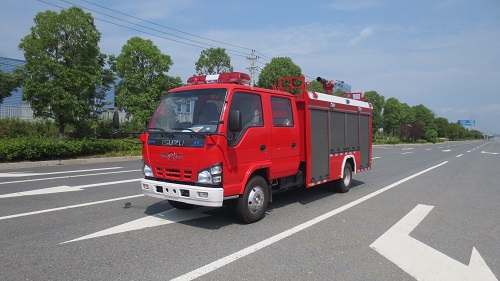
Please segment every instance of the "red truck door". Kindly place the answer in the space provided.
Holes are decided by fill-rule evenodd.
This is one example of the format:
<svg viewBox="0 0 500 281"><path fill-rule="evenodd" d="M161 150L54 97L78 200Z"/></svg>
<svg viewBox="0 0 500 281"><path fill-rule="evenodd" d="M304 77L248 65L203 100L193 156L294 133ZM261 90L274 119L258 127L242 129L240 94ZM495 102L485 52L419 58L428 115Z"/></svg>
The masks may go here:
<svg viewBox="0 0 500 281"><path fill-rule="evenodd" d="M296 174L300 160L299 138L298 119L293 114L293 102L290 97L272 96L270 97L272 117L272 132L271 136L272 150L272 165L270 169L270 178L278 178Z"/></svg>
<svg viewBox="0 0 500 281"><path fill-rule="evenodd" d="M265 161L270 162L271 156L270 130L268 125L269 121L265 119L262 103L263 99L259 93L241 92L235 92L231 101L230 110L240 110L242 119L242 132L228 132L228 136L233 139L228 142L228 173L225 177L225 181L231 184L241 183L251 165L259 165Z"/></svg>

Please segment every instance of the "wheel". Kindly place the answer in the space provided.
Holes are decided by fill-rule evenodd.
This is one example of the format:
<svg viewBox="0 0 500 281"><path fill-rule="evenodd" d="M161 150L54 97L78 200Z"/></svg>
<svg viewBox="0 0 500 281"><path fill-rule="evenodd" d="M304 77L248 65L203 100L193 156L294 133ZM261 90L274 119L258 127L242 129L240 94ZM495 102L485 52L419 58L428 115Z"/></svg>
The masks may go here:
<svg viewBox="0 0 500 281"><path fill-rule="evenodd" d="M169 204L173 207L179 209L183 209L185 210L190 209L194 207L193 205L187 203L181 202L170 200L168 200Z"/></svg>
<svg viewBox="0 0 500 281"><path fill-rule="evenodd" d="M343 174L343 178L334 181L334 186L336 191L340 193L343 193L348 192L352 184L352 168L350 163L346 161L344 168Z"/></svg>
<svg viewBox="0 0 500 281"><path fill-rule="evenodd" d="M267 208L269 196L269 192L267 183L263 177L259 176L255 176L250 179L246 185L244 193L238 200L236 207L236 215L239 220L244 223L253 223L261 220L264 216Z"/></svg>

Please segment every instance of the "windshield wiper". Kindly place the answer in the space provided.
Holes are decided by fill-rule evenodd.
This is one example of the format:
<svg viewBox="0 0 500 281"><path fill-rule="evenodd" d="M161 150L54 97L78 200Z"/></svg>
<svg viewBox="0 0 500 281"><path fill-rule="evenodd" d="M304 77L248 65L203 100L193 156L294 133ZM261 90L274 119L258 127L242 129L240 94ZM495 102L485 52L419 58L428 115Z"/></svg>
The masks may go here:
<svg viewBox="0 0 500 281"><path fill-rule="evenodd" d="M169 132L162 128L148 128L148 132L153 131L159 131L168 135L173 138L174 137L176 136L174 134Z"/></svg>
<svg viewBox="0 0 500 281"><path fill-rule="evenodd" d="M191 136L193 136L193 135L204 139L205 137L205 135L198 132L191 130L193 129L187 128L176 127L176 128L171 129L174 130L186 130L190 132L191 134L192 132Z"/></svg>

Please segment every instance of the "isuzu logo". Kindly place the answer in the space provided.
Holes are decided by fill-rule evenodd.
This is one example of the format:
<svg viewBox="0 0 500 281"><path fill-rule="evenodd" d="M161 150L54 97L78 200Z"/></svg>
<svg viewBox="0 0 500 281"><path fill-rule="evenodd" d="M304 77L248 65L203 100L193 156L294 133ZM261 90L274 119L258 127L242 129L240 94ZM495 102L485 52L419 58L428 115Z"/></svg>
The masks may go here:
<svg viewBox="0 0 500 281"><path fill-rule="evenodd" d="M162 140L162 145L167 146L184 146L184 140L172 139L168 139L166 140Z"/></svg>
<svg viewBox="0 0 500 281"><path fill-rule="evenodd" d="M183 157L182 153L168 152L162 152L161 154L161 158L164 159L168 159L166 160L171 161L182 160L183 158Z"/></svg>

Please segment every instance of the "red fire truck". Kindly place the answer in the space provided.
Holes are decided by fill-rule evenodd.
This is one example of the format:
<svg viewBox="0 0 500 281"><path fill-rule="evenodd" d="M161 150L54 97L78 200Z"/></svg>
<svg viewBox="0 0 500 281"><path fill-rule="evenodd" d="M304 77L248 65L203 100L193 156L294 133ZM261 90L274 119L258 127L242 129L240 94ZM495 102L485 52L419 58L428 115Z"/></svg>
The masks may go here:
<svg viewBox="0 0 500 281"><path fill-rule="evenodd" d="M188 79L188 85L171 90L166 94L157 107L146 131L140 137L143 144L144 178L141 182L141 188L145 195L167 200L175 208L186 209L194 205L216 207L224 205L233 206L238 219L246 223L252 223L262 219L273 193L300 186L308 188L321 184L330 184L339 192L347 192L352 185L352 174L371 169L372 152L371 133L372 105L359 100L308 91L304 77L281 78L276 89L272 90L248 86L251 77L244 73L235 72L217 75L195 76ZM322 81L327 91L329 86L328 81Z"/></svg>

